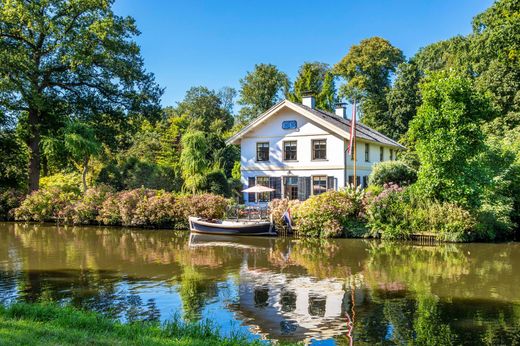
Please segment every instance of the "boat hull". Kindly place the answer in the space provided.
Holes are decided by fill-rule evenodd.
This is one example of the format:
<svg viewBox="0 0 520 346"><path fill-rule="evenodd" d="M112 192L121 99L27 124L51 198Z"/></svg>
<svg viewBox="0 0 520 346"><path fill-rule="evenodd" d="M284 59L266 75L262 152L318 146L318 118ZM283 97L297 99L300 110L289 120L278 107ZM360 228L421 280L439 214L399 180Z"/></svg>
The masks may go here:
<svg viewBox="0 0 520 346"><path fill-rule="evenodd" d="M208 234L233 235L244 235L255 236L253 235L271 236L276 235L274 228L270 222L247 222L249 223L241 222L233 223L231 222L226 224L209 222L201 219L200 218L190 217L189 221L190 227L190 231L195 233Z"/></svg>

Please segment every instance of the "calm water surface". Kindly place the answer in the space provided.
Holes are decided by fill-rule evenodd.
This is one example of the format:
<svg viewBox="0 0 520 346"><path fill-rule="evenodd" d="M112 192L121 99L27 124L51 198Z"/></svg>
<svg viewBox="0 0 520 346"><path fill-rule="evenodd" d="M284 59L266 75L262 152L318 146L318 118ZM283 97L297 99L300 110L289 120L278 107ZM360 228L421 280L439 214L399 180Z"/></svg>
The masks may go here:
<svg viewBox="0 0 520 346"><path fill-rule="evenodd" d="M273 238L189 236L186 232L84 227L76 228L60 228L50 225L31 225L0 223L0 302L53 300L101 312L127 321L142 320L167 320L176 316L191 321L211 318L223 333L244 332L251 338L298 341L320 344L427 344L508 345L520 343L520 243L421 246L408 244L346 239L327 241Z"/></svg>

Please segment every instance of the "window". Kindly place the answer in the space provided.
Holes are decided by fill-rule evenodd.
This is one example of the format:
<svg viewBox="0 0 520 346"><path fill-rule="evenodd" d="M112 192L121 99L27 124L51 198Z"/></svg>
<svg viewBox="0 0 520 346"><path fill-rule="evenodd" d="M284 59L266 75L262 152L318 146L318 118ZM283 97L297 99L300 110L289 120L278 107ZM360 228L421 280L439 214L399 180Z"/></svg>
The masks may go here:
<svg viewBox="0 0 520 346"><path fill-rule="evenodd" d="M390 159L392 162L393 158L393 149L390 149Z"/></svg>
<svg viewBox="0 0 520 346"><path fill-rule="evenodd" d="M327 191L327 177L325 176L313 176L312 179L312 187L313 195L318 195Z"/></svg>
<svg viewBox="0 0 520 346"><path fill-rule="evenodd" d="M283 143L284 153L284 160L289 161L293 160L297 160L297 142L295 141L287 141Z"/></svg>
<svg viewBox="0 0 520 346"><path fill-rule="evenodd" d="M369 162L369 144L367 143L365 143L365 162Z"/></svg>
<svg viewBox="0 0 520 346"><path fill-rule="evenodd" d="M256 184L261 186L270 187L270 181L269 177L265 176L258 176L260 177L256 177ZM266 202L270 201L271 197L271 192L261 192L263 193L258 193L258 202Z"/></svg>
<svg viewBox="0 0 520 346"><path fill-rule="evenodd" d="M363 176L363 180L362 187L364 188L368 187L368 176Z"/></svg>
<svg viewBox="0 0 520 346"><path fill-rule="evenodd" d="M269 143L267 142L256 143L256 156L257 154L256 160L259 161L269 161Z"/></svg>
<svg viewBox="0 0 520 346"><path fill-rule="evenodd" d="M298 177L294 176L289 176L291 177L285 177L285 198L289 198L291 200L297 200L298 198L298 181L299 181Z"/></svg>
<svg viewBox="0 0 520 346"><path fill-rule="evenodd" d="M381 162L384 161L384 149L381 145L380 150L380 160Z"/></svg>
<svg viewBox="0 0 520 346"><path fill-rule="evenodd" d="M326 140L313 140L312 143L312 159L315 160L325 160L326 158Z"/></svg>

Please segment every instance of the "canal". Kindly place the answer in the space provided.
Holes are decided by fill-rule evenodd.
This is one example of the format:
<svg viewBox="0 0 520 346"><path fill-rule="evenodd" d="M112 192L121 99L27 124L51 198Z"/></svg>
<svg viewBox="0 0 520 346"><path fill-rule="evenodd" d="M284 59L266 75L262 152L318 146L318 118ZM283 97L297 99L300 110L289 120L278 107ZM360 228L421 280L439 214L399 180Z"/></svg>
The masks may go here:
<svg viewBox="0 0 520 346"><path fill-rule="evenodd" d="M16 301L56 301L99 312L125 321L148 320L163 321L177 317L190 321L212 320L224 335L242 332L252 339L316 342L323 341L327 344L439 344L514 344L520 342L520 243L479 244L446 244L430 246L356 239L318 240L287 238L271 238L191 236L186 232L90 227L64 227L0 223L0 302L6 304Z"/></svg>

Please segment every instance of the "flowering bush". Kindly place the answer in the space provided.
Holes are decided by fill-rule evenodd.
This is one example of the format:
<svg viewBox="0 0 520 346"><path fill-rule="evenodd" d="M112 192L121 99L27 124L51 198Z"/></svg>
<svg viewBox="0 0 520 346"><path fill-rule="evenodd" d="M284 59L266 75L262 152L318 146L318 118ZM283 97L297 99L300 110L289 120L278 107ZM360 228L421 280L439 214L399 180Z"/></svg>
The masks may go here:
<svg viewBox="0 0 520 346"><path fill-rule="evenodd" d="M329 191L319 195L313 196L302 203L294 213L295 221L299 235L325 238L334 237L338 237L342 235L357 236L363 236L365 232L361 222L357 222L364 218L365 212L365 193L359 189L347 188L339 191Z"/></svg>
<svg viewBox="0 0 520 346"><path fill-rule="evenodd" d="M108 198L109 195L113 193L111 187L104 185L100 185L96 187L88 189L79 201L73 204L66 206L63 212L63 218L65 223L77 225L98 223L98 217L104 201Z"/></svg>
<svg viewBox="0 0 520 346"><path fill-rule="evenodd" d="M69 204L78 200L79 194L75 191L64 191L55 187L51 187L51 188L34 191L29 195L26 198L14 212L16 220L29 221L58 221L64 218L64 212Z"/></svg>
<svg viewBox="0 0 520 346"><path fill-rule="evenodd" d="M395 184L385 184L383 191L373 199L367 209L368 226L372 236L379 236L386 239L408 239L412 234L429 233L434 233L438 240L451 241L466 241L475 239L477 235L475 231L476 219L465 209L452 203L442 203L421 198L413 187L403 189Z"/></svg>
<svg viewBox="0 0 520 346"><path fill-rule="evenodd" d="M230 202L222 196L206 193L207 194L193 195L188 195L180 196L178 202L179 207L185 207L184 214L187 220L187 216L197 216L210 219L223 217Z"/></svg>
<svg viewBox="0 0 520 346"><path fill-rule="evenodd" d="M4 190L0 190L0 220L12 220L14 216L14 209L20 206L24 196L24 194L14 189L8 189Z"/></svg>
<svg viewBox="0 0 520 346"><path fill-rule="evenodd" d="M283 233L284 231L286 234L289 230L283 218L283 216L287 210L290 210L291 215L295 213L300 204L300 200L279 199L275 199L269 203L269 211L275 225L276 230Z"/></svg>

